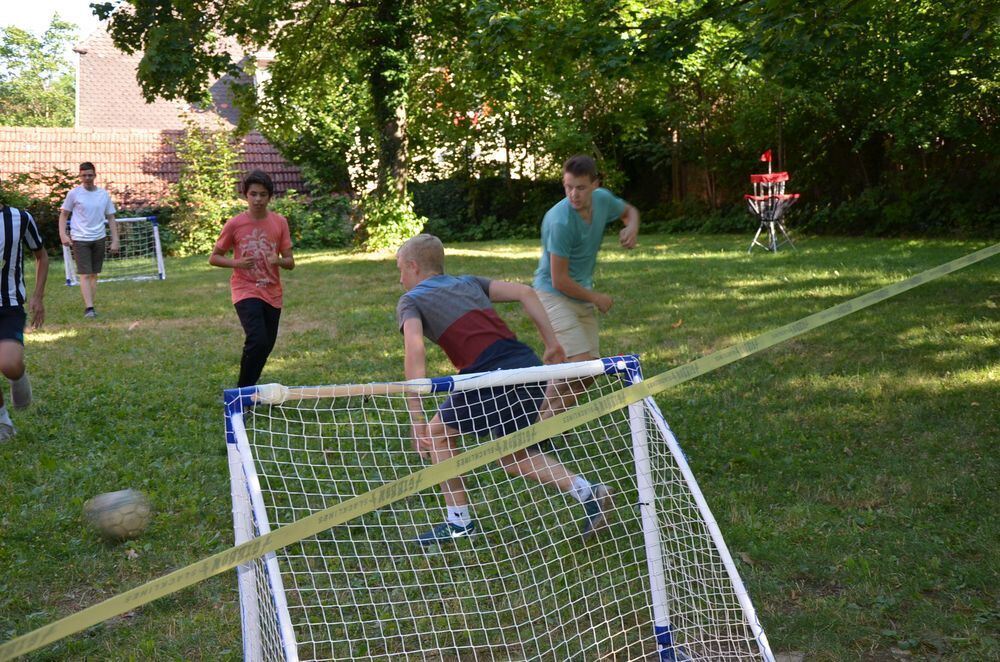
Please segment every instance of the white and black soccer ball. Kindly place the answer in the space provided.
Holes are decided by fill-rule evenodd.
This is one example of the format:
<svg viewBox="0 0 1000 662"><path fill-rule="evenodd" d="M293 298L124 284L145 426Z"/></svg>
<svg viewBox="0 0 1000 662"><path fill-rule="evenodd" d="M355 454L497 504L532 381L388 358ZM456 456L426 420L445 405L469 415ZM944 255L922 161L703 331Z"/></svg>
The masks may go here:
<svg viewBox="0 0 1000 662"><path fill-rule="evenodd" d="M152 510L149 500L142 492L132 489L99 494L84 503L84 516L86 521L100 532L102 536L110 540L125 540L137 537L146 529L151 518Z"/></svg>

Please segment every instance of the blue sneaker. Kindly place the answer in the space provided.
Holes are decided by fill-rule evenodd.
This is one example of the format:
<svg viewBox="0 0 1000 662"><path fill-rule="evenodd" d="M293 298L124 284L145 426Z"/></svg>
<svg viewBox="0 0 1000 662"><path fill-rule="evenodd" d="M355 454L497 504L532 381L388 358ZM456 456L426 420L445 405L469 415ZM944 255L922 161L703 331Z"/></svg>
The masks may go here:
<svg viewBox="0 0 1000 662"><path fill-rule="evenodd" d="M591 497L583 503L587 517L581 529L582 538L586 542L598 531L607 526L614 504L611 490L607 485L600 484L593 487Z"/></svg>
<svg viewBox="0 0 1000 662"><path fill-rule="evenodd" d="M474 520L464 527L449 522L445 522L418 536L416 540L422 546L429 546L451 541L468 536L476 531L476 524Z"/></svg>

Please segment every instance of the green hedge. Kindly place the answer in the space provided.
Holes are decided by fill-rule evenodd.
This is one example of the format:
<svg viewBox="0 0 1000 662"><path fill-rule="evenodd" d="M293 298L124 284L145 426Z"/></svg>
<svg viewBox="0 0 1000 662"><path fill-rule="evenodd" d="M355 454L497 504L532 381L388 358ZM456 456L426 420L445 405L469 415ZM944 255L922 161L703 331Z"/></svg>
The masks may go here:
<svg viewBox="0 0 1000 662"><path fill-rule="evenodd" d="M353 235L352 223L353 205L348 196L335 194L310 198L290 189L284 196L274 199L270 206L273 211L284 216L288 219L293 246L299 248L336 248L350 246Z"/></svg>
<svg viewBox="0 0 1000 662"><path fill-rule="evenodd" d="M466 179L449 179L415 183L410 186L414 201L414 211L428 219L425 231L435 234L445 241L464 241L537 237L544 213L564 196L561 184L550 181L538 182L529 180L493 177L474 180Z"/></svg>

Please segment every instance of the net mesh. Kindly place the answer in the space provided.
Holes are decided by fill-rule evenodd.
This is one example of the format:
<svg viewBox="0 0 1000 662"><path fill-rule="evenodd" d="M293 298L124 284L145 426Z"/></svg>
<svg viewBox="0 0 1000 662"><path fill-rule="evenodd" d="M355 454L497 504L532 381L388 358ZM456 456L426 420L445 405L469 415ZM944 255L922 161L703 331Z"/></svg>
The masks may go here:
<svg viewBox="0 0 1000 662"><path fill-rule="evenodd" d="M471 536L424 547L416 537L445 520L445 508L440 488L414 494L278 551L274 560L300 659L376 659L399 655L437 659L648 659L656 654L654 606L667 615L679 659L716 660L759 659L763 656L719 552L668 440L669 430L650 399L628 408L576 427L530 451L533 462L555 463L595 484L606 484L615 495L607 526L585 543L580 532L588 520L586 505L555 485L536 482L494 463L470 471L463 477L478 531ZM407 394L386 394L294 400L250 408L242 418L268 526L274 529L408 475L426 466L413 448ZM490 410L538 409L536 384L574 394L564 408L581 405L624 387L620 374L571 380L529 382L529 388L509 387L469 391ZM273 594L275 586L263 559L251 564L258 624L250 658L283 659L281 631ZM644 535L632 434L646 437L655 516ZM455 424L463 429L476 408L461 409L452 393L418 396L428 419L451 406L464 420ZM658 567L649 568L651 536L659 539L663 557ZM487 441L473 432L454 438L459 450ZM651 571L666 578L666 591L651 591Z"/></svg>
<svg viewBox="0 0 1000 662"><path fill-rule="evenodd" d="M117 219L119 239L119 250L116 254L110 251L110 234L106 239L105 257L99 281L138 280L163 278L162 257L158 236L158 227L154 221L147 217ZM64 247L64 253L67 283L71 285L79 284L75 268L75 258L71 248Z"/></svg>

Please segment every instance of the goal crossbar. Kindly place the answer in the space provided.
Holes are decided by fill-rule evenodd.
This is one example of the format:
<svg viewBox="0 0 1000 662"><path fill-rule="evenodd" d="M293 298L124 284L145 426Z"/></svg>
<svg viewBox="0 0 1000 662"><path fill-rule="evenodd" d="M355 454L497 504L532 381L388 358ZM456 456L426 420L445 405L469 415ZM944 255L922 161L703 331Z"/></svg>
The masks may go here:
<svg viewBox="0 0 1000 662"><path fill-rule="evenodd" d="M414 534L435 521L443 509L440 491L400 492L394 502L238 568L245 659L379 659L389 656L476 659L616 658L643 659L654 653L662 660L773 659L767 640L720 530L672 432L652 398L646 398L561 434L544 453L583 475L598 478L616 492L615 522L592 543L580 548L574 533L583 509L557 490L547 489L513 476L508 462L469 470L463 477L483 529L480 534L429 552L415 544ZM457 394L510 396L527 384L555 387L576 382L591 388L570 409L642 380L637 356L624 356L579 363L401 382L311 387L261 386L227 391L227 438L237 544L417 471L422 462L410 448L408 403L419 397L430 416Z"/></svg>
<svg viewBox="0 0 1000 662"><path fill-rule="evenodd" d="M516 371L502 370L435 378L421 378L404 381L318 386L301 386L289 387L278 384L258 385L250 397L253 402L276 405L299 400L396 394L423 394L472 390L523 383L536 376L538 381L590 377L603 374L624 371L632 357L621 356L552 366L540 366L520 369Z"/></svg>

